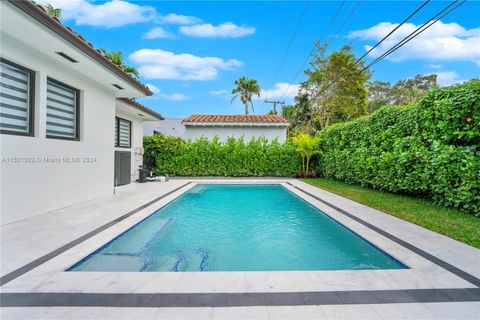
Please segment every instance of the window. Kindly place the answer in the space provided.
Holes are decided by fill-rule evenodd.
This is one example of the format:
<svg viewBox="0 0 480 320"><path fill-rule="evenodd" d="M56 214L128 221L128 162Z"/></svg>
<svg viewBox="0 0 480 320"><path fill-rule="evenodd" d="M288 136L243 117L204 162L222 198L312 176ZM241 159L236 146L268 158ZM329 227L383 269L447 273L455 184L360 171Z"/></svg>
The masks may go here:
<svg viewBox="0 0 480 320"><path fill-rule="evenodd" d="M24 135L33 135L34 93L34 72L22 67L0 57L0 133Z"/></svg>
<svg viewBox="0 0 480 320"><path fill-rule="evenodd" d="M115 121L115 135L114 133L115 139L115 144L113 145L118 146L118 119L116 116Z"/></svg>
<svg viewBox="0 0 480 320"><path fill-rule="evenodd" d="M49 78L47 78L47 123L46 134L47 138L63 139L70 140L79 140L79 91L71 87Z"/></svg>
<svg viewBox="0 0 480 320"><path fill-rule="evenodd" d="M130 148L131 146L131 121L116 117L115 126L115 146L119 147Z"/></svg>

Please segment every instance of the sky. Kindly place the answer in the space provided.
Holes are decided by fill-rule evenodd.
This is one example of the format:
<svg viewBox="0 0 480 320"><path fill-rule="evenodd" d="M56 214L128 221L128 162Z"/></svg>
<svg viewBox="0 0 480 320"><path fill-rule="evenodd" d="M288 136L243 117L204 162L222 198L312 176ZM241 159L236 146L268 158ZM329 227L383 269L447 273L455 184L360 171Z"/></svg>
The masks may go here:
<svg viewBox="0 0 480 320"><path fill-rule="evenodd" d="M306 80L302 69L315 40L330 42L330 51L350 43L358 58L423 3L418 1L347 1L342 5L342 1L242 1L149 1L115 0L101 1L79 0L44 0L62 9L62 22L81 34L96 47L123 52L125 63L136 67L140 72L139 80L150 87L155 95L138 101L169 118L182 118L194 114L243 114L244 108L240 101L231 102L234 81L242 76L256 79L262 90L261 97L254 101L255 114L266 114L273 106L265 103L265 99L292 102L300 82ZM394 82L420 74L437 74L439 84L445 86L480 76L480 2L469 0L390 56L372 67L372 80ZM450 3L452 1L430 1L424 8L365 58L366 62L372 61ZM332 20L337 10L339 14Z"/></svg>

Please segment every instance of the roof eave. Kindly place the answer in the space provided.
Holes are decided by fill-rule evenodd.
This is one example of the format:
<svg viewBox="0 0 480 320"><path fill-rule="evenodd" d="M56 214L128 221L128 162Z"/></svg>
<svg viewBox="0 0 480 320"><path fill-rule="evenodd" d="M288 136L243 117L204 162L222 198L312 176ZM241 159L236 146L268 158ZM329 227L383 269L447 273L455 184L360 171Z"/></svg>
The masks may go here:
<svg viewBox="0 0 480 320"><path fill-rule="evenodd" d="M10 3L58 35L104 66L116 75L126 81L141 92L147 96L153 95L150 89L128 74L96 50L90 43L83 41L76 35L55 19L51 17L44 11L39 8L35 4L30 1L23 1L9 0Z"/></svg>
<svg viewBox="0 0 480 320"><path fill-rule="evenodd" d="M186 126L200 126L204 127L208 126L213 127L287 127L290 125L287 123L261 123L255 122L257 123L239 122L234 123L232 122L216 122L218 123L210 122L181 122Z"/></svg>
<svg viewBox="0 0 480 320"><path fill-rule="evenodd" d="M119 100L140 111L144 112L157 119L158 120L164 120L164 118L161 114L154 111L140 104L139 103L128 98L116 98Z"/></svg>

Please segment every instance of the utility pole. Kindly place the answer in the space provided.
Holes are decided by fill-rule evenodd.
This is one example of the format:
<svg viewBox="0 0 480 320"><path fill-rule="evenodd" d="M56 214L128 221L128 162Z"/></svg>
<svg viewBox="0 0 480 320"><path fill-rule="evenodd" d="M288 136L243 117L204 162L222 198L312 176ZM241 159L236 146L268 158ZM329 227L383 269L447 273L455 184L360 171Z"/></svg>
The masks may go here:
<svg viewBox="0 0 480 320"><path fill-rule="evenodd" d="M277 112L277 104L281 105L282 107L284 103L285 105L285 101L276 100L274 101L265 100L265 103L270 103L274 105L274 109L273 109L275 114L279 114Z"/></svg>

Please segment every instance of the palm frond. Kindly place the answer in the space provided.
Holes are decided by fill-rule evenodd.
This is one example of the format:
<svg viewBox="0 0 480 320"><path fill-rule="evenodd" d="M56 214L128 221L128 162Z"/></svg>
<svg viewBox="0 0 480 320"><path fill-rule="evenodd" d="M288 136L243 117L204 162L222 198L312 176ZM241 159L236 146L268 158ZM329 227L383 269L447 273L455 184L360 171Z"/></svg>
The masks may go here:
<svg viewBox="0 0 480 320"><path fill-rule="evenodd" d="M134 67L122 65L123 66L121 66L124 71L128 73L137 76L135 77L139 77L139 74L138 70Z"/></svg>
<svg viewBox="0 0 480 320"><path fill-rule="evenodd" d="M239 96L239 94L235 94L235 96L234 94L231 100L231 105L233 103L235 99ZM233 94L233 91L232 92Z"/></svg>

